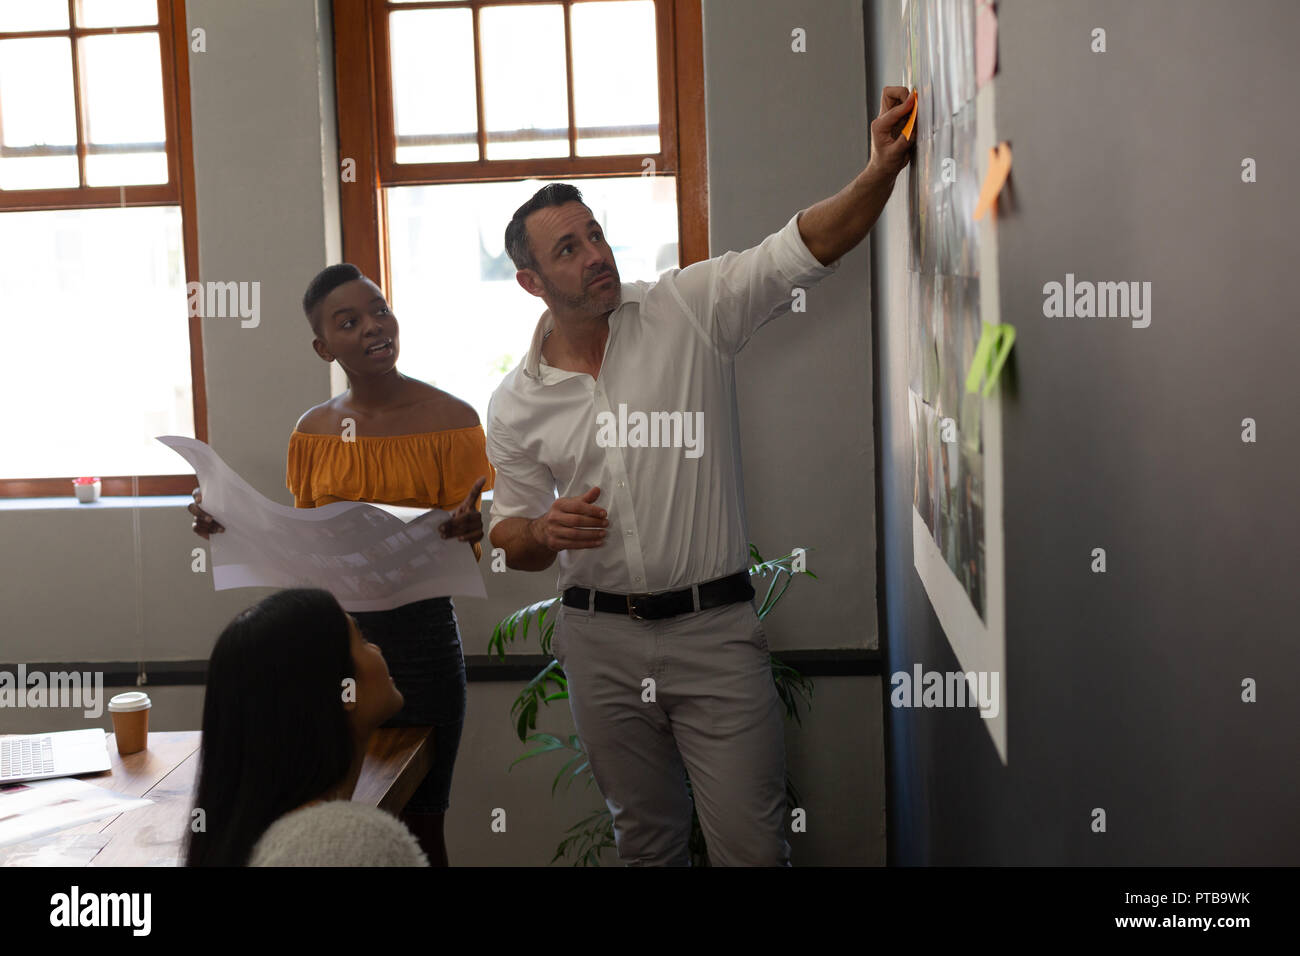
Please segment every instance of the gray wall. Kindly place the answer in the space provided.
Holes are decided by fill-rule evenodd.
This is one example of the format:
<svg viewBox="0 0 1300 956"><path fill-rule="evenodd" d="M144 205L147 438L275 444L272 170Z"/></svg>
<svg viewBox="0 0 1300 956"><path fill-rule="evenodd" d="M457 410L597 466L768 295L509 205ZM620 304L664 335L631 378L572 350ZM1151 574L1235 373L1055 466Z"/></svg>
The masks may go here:
<svg viewBox="0 0 1300 956"><path fill-rule="evenodd" d="M287 437L301 411L330 397L328 368L311 353L309 331L297 304L305 278L338 257L336 158L328 3L322 1L188 0L189 24L207 30L207 53L190 55L202 279L262 281L262 321L257 329L241 329L237 320L204 320L211 444L268 498L292 503L283 481ZM783 318L756 335L739 360L751 536L768 554L803 545L822 581L800 580L767 623L773 648L874 646L871 483L870 382L859 377L868 360L865 252L847 257L840 273L810 293L808 314ZM855 1L705 5L713 240L716 251L756 243L796 211L838 188L865 162L861 14ZM1 662L206 659L216 635L233 615L269 592L261 589L212 592L210 577L189 571L194 538L181 499L150 499L140 508L141 572L133 560L133 509L111 505L0 509ZM550 796L553 763L533 760L505 771L521 750L508 709L520 682L473 682L447 825L450 857L458 865L545 865L570 824L597 801L592 791ZM818 677L813 708L787 735L788 764L808 811L808 832L791 837L796 864L870 864L884 862L884 834L879 679L874 677ZM461 599L457 607L466 654L484 654L493 625L510 611L554 592L555 572L490 574L484 569L488 600ZM201 722L202 688L150 686L153 730L195 729ZM82 727L79 713L17 711L0 714L1 731ZM790 28L808 28L811 51L800 61L785 53L786 82L770 77L770 59L789 49ZM573 725L563 705L541 719L542 728L567 735ZM819 98L818 116L774 124L773 103L795 118L814 94ZM806 144L837 134L832 163ZM507 834L490 832L490 813L507 809ZM844 387L828 389L828 362ZM826 440L810 441L812 415ZM856 465L845 475L840 456Z"/></svg>
<svg viewBox="0 0 1300 956"><path fill-rule="evenodd" d="M199 217L200 272L204 281L257 280L262 283L262 321L256 328L243 328L237 320L206 318L203 331L209 402L209 441L233 468L264 492L292 505L285 483L284 448L287 436L303 411L301 396L328 392L329 368L308 348L312 335L299 306L304 279L340 257L337 166L322 159L337 155L332 60L318 53L333 46L328 0L252 4L189 0L188 26L207 30L207 52L190 54L195 167Z"/></svg>
<svg viewBox="0 0 1300 956"><path fill-rule="evenodd" d="M842 258L838 273L807 292L807 312L789 314L769 324L750 340L736 362L750 536L765 557L788 553L795 545L809 549L809 565L821 579L791 589L773 628L794 646L876 648L874 490L870 326L860 307L870 294L866 244ZM793 214L842 189L867 163L865 77L855 58L862 48L861 11L855 0L766 0L741 4L729 0L705 0L704 13L710 183L710 253L748 248L783 226ZM807 53L791 52L791 30L806 30Z"/></svg>
<svg viewBox="0 0 1300 956"><path fill-rule="evenodd" d="M1288 682L1296 664L1296 433L1289 381L1300 344L1292 288L1299 202L1286 165L1300 146L1287 98L1300 82L1290 39L1300 33L1300 9L1290 2L1212 2L1158 3L1003 0L999 5L999 73L995 81L997 136L1013 145L1012 213L998 218L1002 318L1018 330L1003 406L1009 766L1002 767L977 714L960 711L895 710L890 717L891 861L912 864L1294 864L1300 856L1300 828L1293 813L1300 772L1295 742L1300 703ZM906 203L893 202L873 235L881 439L887 671L958 667L913 567L905 296ZM1146 330L1115 319L1044 319L1042 286L1069 273L1080 279L1152 281L1153 318ZM902 80L899 3L866 3L871 87ZM1239 164L1246 155L1259 161L1260 182L1242 184ZM1259 682L1259 703L1242 704L1240 682L1250 676ZM1107 29L1109 53L1089 53L1090 30ZM1089 572L1092 548L1107 549L1109 573ZM1245 416L1260 424L1257 445L1239 440ZM1092 808L1107 810L1108 833L1089 831Z"/></svg>
<svg viewBox="0 0 1300 956"><path fill-rule="evenodd" d="M749 537L765 557L781 556L797 546L808 549L808 564L819 580L799 579L765 623L775 647L876 648L874 486L869 318L863 307L870 294L866 245L843 257L838 272L807 292L807 312L787 314L760 329L736 359ZM707 0L703 3L709 163L711 255L748 248L783 226L793 214L838 191L866 166L866 113L861 8L855 0ZM811 805L810 818L836 821L836 831L853 849L827 859L852 864L883 864L884 808L880 680L874 676L819 681L812 714L823 721L832 702L828 692L842 682L848 711L835 717L846 722L819 740L811 728L790 744L790 773ZM824 778L808 764L819 746L828 748ZM791 31L804 29L808 52L791 51ZM835 785L836 764L849 776L842 790Z"/></svg>

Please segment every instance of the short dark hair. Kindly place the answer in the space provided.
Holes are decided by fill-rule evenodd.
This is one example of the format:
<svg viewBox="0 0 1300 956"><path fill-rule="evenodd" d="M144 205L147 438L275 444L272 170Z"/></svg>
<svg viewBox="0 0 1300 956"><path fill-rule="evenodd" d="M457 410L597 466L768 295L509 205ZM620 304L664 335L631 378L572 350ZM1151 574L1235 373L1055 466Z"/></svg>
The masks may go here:
<svg viewBox="0 0 1300 956"><path fill-rule="evenodd" d="M235 617L218 637L208 663L194 806L205 810L206 829L186 835L186 866L243 866L266 829L281 816L328 792L346 778L353 758L352 729L343 705L343 681L356 677L348 615L329 591L303 588L278 591Z"/></svg>
<svg viewBox="0 0 1300 956"><path fill-rule="evenodd" d="M303 297L302 304L304 312L315 334L319 337L320 331L318 319L314 314L316 307L335 289L341 285L365 277L358 267L349 263L340 263L328 267L317 274L310 282Z"/></svg>
<svg viewBox="0 0 1300 956"><path fill-rule="evenodd" d="M524 204L516 210L505 232L505 249L518 270L535 269L537 264L530 248L524 220L533 213L544 208L560 206L570 202L583 202L582 194L578 188L570 184L557 182L547 184L540 189Z"/></svg>

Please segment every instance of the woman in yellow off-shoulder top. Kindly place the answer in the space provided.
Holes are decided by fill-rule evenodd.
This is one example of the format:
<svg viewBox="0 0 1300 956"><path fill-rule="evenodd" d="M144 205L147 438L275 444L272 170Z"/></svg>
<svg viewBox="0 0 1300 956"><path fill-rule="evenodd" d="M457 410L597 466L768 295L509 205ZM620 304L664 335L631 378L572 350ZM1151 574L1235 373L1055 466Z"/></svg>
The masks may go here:
<svg viewBox="0 0 1300 956"><path fill-rule="evenodd" d="M341 500L444 509L454 516L442 526L442 534L466 542L481 559L482 519L477 505L481 491L493 488L494 472L486 457L484 431L473 408L441 390L397 372L398 324L380 288L349 263L327 267L310 282L302 304L314 333L313 348L324 361L338 361L348 375L349 390L303 414L289 440L286 480L298 507L314 507ZM443 825L465 711L466 677L458 625L450 596L408 603L390 611L352 613L366 639L380 647L405 704L387 725L434 726L431 768L401 815L434 866L447 865ZM219 530L200 517L195 531ZM352 422L345 442L345 419Z"/></svg>

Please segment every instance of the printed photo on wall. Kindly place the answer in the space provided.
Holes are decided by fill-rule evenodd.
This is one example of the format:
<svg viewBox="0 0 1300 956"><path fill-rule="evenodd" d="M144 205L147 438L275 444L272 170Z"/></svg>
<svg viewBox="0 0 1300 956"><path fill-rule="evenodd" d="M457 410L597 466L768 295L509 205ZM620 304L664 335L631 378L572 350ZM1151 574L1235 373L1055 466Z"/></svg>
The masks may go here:
<svg viewBox="0 0 1300 956"><path fill-rule="evenodd" d="M979 189L976 146L973 15L967 0L911 0L904 20L908 33L905 74L922 95L908 193L910 231L908 247L909 404L914 456L914 504L934 543L982 621L987 616L984 526L984 449L979 396L966 393L965 380L981 331L977 233L973 212Z"/></svg>

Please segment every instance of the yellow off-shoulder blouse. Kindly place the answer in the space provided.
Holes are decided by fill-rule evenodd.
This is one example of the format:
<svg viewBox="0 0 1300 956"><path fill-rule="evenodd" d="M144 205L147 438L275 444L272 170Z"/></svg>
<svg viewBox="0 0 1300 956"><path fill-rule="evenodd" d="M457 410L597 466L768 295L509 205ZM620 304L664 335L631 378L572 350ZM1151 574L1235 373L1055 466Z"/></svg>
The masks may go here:
<svg viewBox="0 0 1300 956"><path fill-rule="evenodd" d="M479 477L486 476L483 492L494 488L495 472L487 458L483 425L398 436L356 436L354 441L343 441L342 436L310 434L294 430L290 436L287 458L286 483L295 498L295 507L308 508L344 500L453 511L462 503ZM476 556L481 555L481 543L473 545Z"/></svg>

